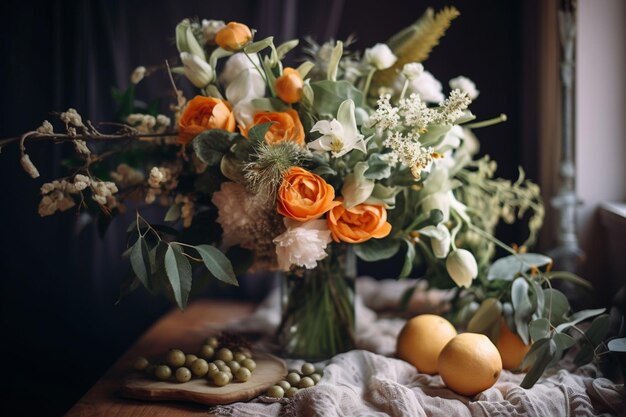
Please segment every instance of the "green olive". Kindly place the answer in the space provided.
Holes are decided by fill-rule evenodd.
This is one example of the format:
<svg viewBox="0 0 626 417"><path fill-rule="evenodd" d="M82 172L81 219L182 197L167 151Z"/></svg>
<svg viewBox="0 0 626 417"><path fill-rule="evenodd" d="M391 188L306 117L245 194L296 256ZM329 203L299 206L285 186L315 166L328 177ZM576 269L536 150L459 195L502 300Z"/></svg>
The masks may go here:
<svg viewBox="0 0 626 417"><path fill-rule="evenodd" d="M268 396L276 398L283 398L285 394L284 390L281 386L277 385L273 385L268 389L267 394Z"/></svg>
<svg viewBox="0 0 626 417"><path fill-rule="evenodd" d="M191 371L193 375L198 377L202 377L206 375L209 369L209 366L207 361L203 359L197 359L192 363L191 367Z"/></svg>
<svg viewBox="0 0 626 417"><path fill-rule="evenodd" d="M299 374L295 372L291 372L287 375L286 380L293 386L298 386L296 385L300 382L301 378Z"/></svg>
<svg viewBox="0 0 626 417"><path fill-rule="evenodd" d="M185 353L178 349L170 349L170 351L168 352L166 360L167 364L173 367L180 367L184 365L185 363L186 358Z"/></svg>
<svg viewBox="0 0 626 417"><path fill-rule="evenodd" d="M316 370L314 365L310 363L304 363L301 368L301 371L303 375L307 376L312 374L315 373Z"/></svg>
<svg viewBox="0 0 626 417"><path fill-rule="evenodd" d="M192 375L190 370L185 367L181 367L176 370L175 377L178 382L182 383L187 382L191 379Z"/></svg>
<svg viewBox="0 0 626 417"><path fill-rule="evenodd" d="M285 391L290 388L291 388L291 384L287 381L285 380L283 380L275 384L281 386Z"/></svg>
<svg viewBox="0 0 626 417"><path fill-rule="evenodd" d="M214 375L213 380L214 384L221 387L226 385L230 382L230 378L227 373L223 372L219 372Z"/></svg>
<svg viewBox="0 0 626 417"><path fill-rule="evenodd" d="M241 367L235 372L235 376L236 380L241 382L245 382L249 380L252 374L247 368L243 367Z"/></svg>
<svg viewBox="0 0 626 417"><path fill-rule="evenodd" d="M231 371L234 373L239 369L241 368L241 365L237 362L233 360L230 361L225 364L231 369Z"/></svg>
<svg viewBox="0 0 626 417"><path fill-rule="evenodd" d="M154 373L155 373L156 378L157 378L161 380L166 380L170 378L172 374L172 371L170 367L166 365L160 365L158 366L157 366Z"/></svg>
<svg viewBox="0 0 626 417"><path fill-rule="evenodd" d="M316 384L315 383L312 378L308 377L303 377L298 384L298 388L309 388L314 386Z"/></svg>
<svg viewBox="0 0 626 417"><path fill-rule="evenodd" d="M247 356L241 352L239 351L234 353L234 360L238 362L241 362L247 358Z"/></svg>
<svg viewBox="0 0 626 417"><path fill-rule="evenodd" d="M247 358L241 362L241 366L242 366L248 369L252 372L256 369L257 365L255 361L253 359Z"/></svg>
<svg viewBox="0 0 626 417"><path fill-rule="evenodd" d="M201 347L201 349L199 355L203 358L208 360L213 358L214 354L214 349L211 345L206 344Z"/></svg>
<svg viewBox="0 0 626 417"><path fill-rule="evenodd" d="M213 363L209 363L208 365L207 372L208 377L211 378L217 373L220 372L218 366Z"/></svg>
<svg viewBox="0 0 626 417"><path fill-rule="evenodd" d="M188 368L191 368L192 363L199 358L196 355L192 354L186 354L185 364L184 366Z"/></svg>
<svg viewBox="0 0 626 417"><path fill-rule="evenodd" d="M140 371L144 371L147 369L150 364L148 360L144 357L141 357L137 358L133 365L135 370Z"/></svg>
<svg viewBox="0 0 626 417"><path fill-rule="evenodd" d="M208 345L214 349L215 349L219 346L219 342L217 337L213 336L211 336L206 339L205 344Z"/></svg>
<svg viewBox="0 0 626 417"><path fill-rule="evenodd" d="M298 388L294 387L290 387L286 392L286 397L291 398L299 391Z"/></svg>
<svg viewBox="0 0 626 417"><path fill-rule="evenodd" d="M310 377L314 382L315 384L319 383L321 379L321 375L317 373L313 373L315 374L311 374Z"/></svg>
<svg viewBox="0 0 626 417"><path fill-rule="evenodd" d="M231 350L227 348L222 348L217 351L216 355L217 359L221 360L225 362L228 362L233 360L233 354Z"/></svg>

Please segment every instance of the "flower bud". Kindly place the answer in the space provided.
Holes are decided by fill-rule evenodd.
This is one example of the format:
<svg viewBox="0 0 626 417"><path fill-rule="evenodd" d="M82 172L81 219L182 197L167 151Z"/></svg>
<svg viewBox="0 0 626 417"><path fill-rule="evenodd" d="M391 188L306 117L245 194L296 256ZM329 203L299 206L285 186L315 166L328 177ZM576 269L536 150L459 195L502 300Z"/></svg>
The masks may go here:
<svg viewBox="0 0 626 417"><path fill-rule="evenodd" d="M378 70L383 70L388 68L392 66L397 60L397 58L386 44L379 43L371 48L365 50L364 58L367 63L373 66Z"/></svg>
<svg viewBox="0 0 626 417"><path fill-rule="evenodd" d="M141 81L142 81L146 74L146 69L144 66L140 66L136 68L135 69L131 75L131 83L136 85L137 84Z"/></svg>
<svg viewBox="0 0 626 417"><path fill-rule="evenodd" d="M277 96L284 102L292 104L297 102L302 98L304 82L302 77L298 71L292 68L286 67L283 72L283 75L276 80L275 87Z"/></svg>
<svg viewBox="0 0 626 417"><path fill-rule="evenodd" d="M229 51L239 51L252 40L252 33L249 27L244 24L234 22L230 22L216 33L215 38L216 44L222 48Z"/></svg>
<svg viewBox="0 0 626 417"><path fill-rule="evenodd" d="M421 76L424 71L424 66L420 63L407 63L409 64L405 64L402 70L402 74L406 77L407 80L411 81Z"/></svg>
<svg viewBox="0 0 626 417"><path fill-rule="evenodd" d="M183 51L180 55L184 68L185 75L196 87L201 88L205 87L213 80L214 74L212 67L207 62L195 55Z"/></svg>
<svg viewBox="0 0 626 417"><path fill-rule="evenodd" d="M464 249L457 249L450 253L446 261L446 268L450 276L457 285L457 286L462 287L469 288L473 279L477 277L478 271L478 267L475 259L471 252Z"/></svg>

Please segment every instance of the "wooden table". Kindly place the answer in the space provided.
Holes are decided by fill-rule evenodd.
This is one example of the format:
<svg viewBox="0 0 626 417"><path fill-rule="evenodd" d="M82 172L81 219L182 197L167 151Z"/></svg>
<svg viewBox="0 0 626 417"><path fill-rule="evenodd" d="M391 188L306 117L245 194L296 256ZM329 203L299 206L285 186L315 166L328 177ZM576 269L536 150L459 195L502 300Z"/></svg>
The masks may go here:
<svg viewBox="0 0 626 417"><path fill-rule="evenodd" d="M216 326L251 314L256 306L252 303L206 300L193 302L184 313L174 309L158 321L129 349L79 401L66 415L70 417L119 416L149 417L197 416L207 417L207 406L170 402L148 402L123 398L120 393L121 383L132 367L133 361L139 356L157 356L173 347L179 347L184 350L196 351L210 330Z"/></svg>

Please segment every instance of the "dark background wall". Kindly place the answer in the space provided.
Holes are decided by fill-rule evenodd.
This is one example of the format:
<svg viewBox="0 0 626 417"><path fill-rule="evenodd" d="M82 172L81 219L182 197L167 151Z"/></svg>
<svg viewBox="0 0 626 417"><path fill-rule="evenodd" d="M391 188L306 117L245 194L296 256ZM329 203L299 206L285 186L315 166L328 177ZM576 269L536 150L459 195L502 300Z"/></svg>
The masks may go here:
<svg viewBox="0 0 626 417"><path fill-rule="evenodd" d="M315 1L277 0L255 1L128 1L112 0L24 1L4 0L0 10L0 81L0 138L14 136L37 127L51 112L74 107L93 122L109 120L115 109L110 94L110 86L126 87L131 70L138 65L160 65L165 57L175 61L174 26L186 16L242 21L257 29L259 38L273 34L281 41L307 34L320 41L332 37L342 39L354 32L358 37L357 50L382 41L413 21L429 6L456 5L462 13L424 66L446 85L449 78L463 74L474 80L482 93L471 108L480 120L506 113L510 122L478 132L483 150L500 162L500 176L513 178L525 148L531 145L520 136L522 82L521 65L522 18L520 1L481 0L469 1L384 1L375 0ZM41 171L41 178L32 181L19 167L17 147L3 149L0 158L0 231L1 339L5 388L0 401L4 415L59 415L69 408L149 324L170 307L140 290L115 307L118 291L126 266L119 256L125 244L120 237L130 218L118 217L102 241L91 224L77 232L77 216L71 212L46 218L37 216L38 190L42 183L62 175L58 163L67 150L61 145L39 144L30 146L29 153ZM147 99L167 95L170 86L162 74L140 83L137 93ZM227 295L238 298L259 299L266 294L268 283L251 283ZM519 240L517 228L503 230L506 241ZM526 165L531 178L537 168ZM376 272L362 267L360 273Z"/></svg>

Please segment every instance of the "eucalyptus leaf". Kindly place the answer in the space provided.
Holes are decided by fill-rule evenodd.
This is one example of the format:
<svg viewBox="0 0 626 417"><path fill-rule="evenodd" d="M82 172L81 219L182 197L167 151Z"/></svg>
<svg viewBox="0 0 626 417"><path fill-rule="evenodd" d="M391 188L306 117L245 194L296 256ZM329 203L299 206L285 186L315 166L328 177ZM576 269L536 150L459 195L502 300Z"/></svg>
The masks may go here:
<svg viewBox="0 0 626 417"><path fill-rule="evenodd" d="M511 280L520 274L528 271L533 267L540 268L547 265L552 262L552 259L544 255L533 253L527 253L525 254L516 254L501 258L495 261L489 269L487 276L488 280L500 279L507 280Z"/></svg>
<svg viewBox="0 0 626 417"><path fill-rule="evenodd" d="M251 127L248 131L248 139L254 143L260 143L264 141L266 133L274 122L267 122L258 124Z"/></svg>
<svg viewBox="0 0 626 417"><path fill-rule="evenodd" d="M232 285L237 286L239 285L233 270L233 267L229 259L218 249L210 245L199 245L193 247L200 255L204 264L211 273L219 280Z"/></svg>
<svg viewBox="0 0 626 417"><path fill-rule="evenodd" d="M529 334L528 323L532 310L532 306L528 294L529 283L523 278L521 277L514 280L511 289L511 295L512 303L515 313L514 315L517 332L524 344L529 344Z"/></svg>
<svg viewBox="0 0 626 417"><path fill-rule="evenodd" d="M556 343L551 339L543 339L539 342L545 341L547 342L541 344L534 353L535 358L536 358L531 368L526 375L520 385L523 388L528 389L532 387L542 375L550 362L552 361L555 356L557 349ZM524 363L527 359L525 358L522 364L522 369L525 368ZM531 352L529 351L528 357Z"/></svg>
<svg viewBox="0 0 626 417"><path fill-rule="evenodd" d="M604 313L606 310L604 307L599 309L594 309L582 310L575 313L571 316L567 322L560 324L556 327L556 332L562 332L566 329L579 323L594 316Z"/></svg>
<svg viewBox="0 0 626 417"><path fill-rule="evenodd" d="M164 220L165 221L175 221L179 219L181 215L181 205L179 204L173 204L168 210L165 215Z"/></svg>
<svg viewBox="0 0 626 417"><path fill-rule="evenodd" d="M391 258L399 251L402 241L394 237L387 237L382 239L371 239L365 242L358 244L352 246L357 256L361 259L368 262L374 262Z"/></svg>
<svg viewBox="0 0 626 417"><path fill-rule="evenodd" d="M529 326L529 332L530 336L533 341L537 341L542 339L548 337L550 333L550 323L547 319L543 318L539 318L531 322Z"/></svg>
<svg viewBox="0 0 626 417"><path fill-rule="evenodd" d="M556 346L556 350L553 359L547 364L546 368L556 365L563 355L563 352L568 349L576 343L575 339L569 335L565 333L556 333L551 337Z"/></svg>
<svg viewBox="0 0 626 417"><path fill-rule="evenodd" d="M533 318L536 319L541 317L545 307L545 295L541 286L535 279L530 279L530 283L536 305L535 311L533 314Z"/></svg>
<svg viewBox="0 0 626 417"><path fill-rule="evenodd" d="M569 303L564 294L554 288L543 289L545 301L545 308L542 316L548 318L553 325L557 325L566 321L566 316L570 309Z"/></svg>
<svg viewBox="0 0 626 417"><path fill-rule="evenodd" d="M133 246L130 256L130 260L133 271L145 287L150 290L153 289L149 278L152 274L150 263L149 249L146 241L144 237L140 237Z"/></svg>
<svg viewBox="0 0 626 417"><path fill-rule="evenodd" d="M589 290L593 289L592 284L583 278L575 274L565 271L551 271L544 274L548 280L559 279L565 280L581 286Z"/></svg>
<svg viewBox="0 0 626 417"><path fill-rule="evenodd" d="M593 358L595 349L605 338L609 330L610 319L608 315L604 314L595 318L588 329L585 332L585 337L580 340L582 345L580 350L574 359L575 364L580 365L590 362Z"/></svg>
<svg viewBox="0 0 626 417"><path fill-rule="evenodd" d="M626 352L626 337L622 338L619 338L613 339L609 341L607 346L610 351L613 352Z"/></svg>
<svg viewBox="0 0 626 417"><path fill-rule="evenodd" d="M165 264L165 270L176 302L181 310L186 307L188 298L192 283L192 269L190 264L186 257L182 254L182 250L176 245L168 245L164 260Z"/></svg>
<svg viewBox="0 0 626 417"><path fill-rule="evenodd" d="M328 175L333 175L331 176L337 175L337 171L331 168L327 165L321 165L317 167L311 172L321 176Z"/></svg>
<svg viewBox="0 0 626 417"><path fill-rule="evenodd" d="M391 175L391 168L389 164L386 160L382 159L380 154L372 154L367 161L368 165L368 169L364 173L365 178L375 180L379 180L387 178Z"/></svg>
<svg viewBox="0 0 626 417"><path fill-rule="evenodd" d="M323 80L310 83L315 97L314 105L316 112L321 115L326 115L330 117L335 117L340 106L345 100L351 99L354 103L356 107L362 107L364 98L363 93L346 80L336 81Z"/></svg>
<svg viewBox="0 0 626 417"><path fill-rule="evenodd" d="M403 241L406 243L407 249L405 256L405 260L403 266L399 275L399 279L403 279L409 276L413 268L413 261L414 263L416 253L414 243L404 237Z"/></svg>
<svg viewBox="0 0 626 417"><path fill-rule="evenodd" d="M197 157L203 162L211 166L218 166L225 152L229 152L230 148L233 143L234 138L239 135L220 129L210 129L198 134L192 141L192 146Z"/></svg>

